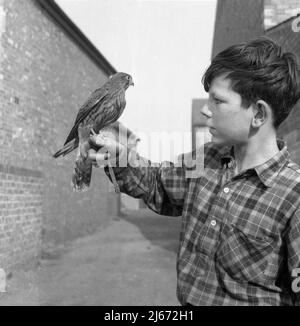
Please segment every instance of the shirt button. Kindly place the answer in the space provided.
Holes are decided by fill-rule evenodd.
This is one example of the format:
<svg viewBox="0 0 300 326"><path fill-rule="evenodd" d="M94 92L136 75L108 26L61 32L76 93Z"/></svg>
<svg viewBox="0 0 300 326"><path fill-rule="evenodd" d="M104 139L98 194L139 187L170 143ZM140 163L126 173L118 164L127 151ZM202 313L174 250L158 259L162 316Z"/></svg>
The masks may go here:
<svg viewBox="0 0 300 326"><path fill-rule="evenodd" d="M216 221L214 220L212 220L211 223L212 226L216 226Z"/></svg>
<svg viewBox="0 0 300 326"><path fill-rule="evenodd" d="M225 189L224 187L224 192L227 193L229 192L229 188L227 186Z"/></svg>

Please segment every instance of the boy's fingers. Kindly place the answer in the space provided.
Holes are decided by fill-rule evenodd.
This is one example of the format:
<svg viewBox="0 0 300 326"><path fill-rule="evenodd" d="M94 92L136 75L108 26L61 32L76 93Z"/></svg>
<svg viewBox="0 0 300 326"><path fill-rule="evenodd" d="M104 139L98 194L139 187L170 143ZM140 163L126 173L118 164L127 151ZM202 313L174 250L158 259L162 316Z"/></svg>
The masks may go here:
<svg viewBox="0 0 300 326"><path fill-rule="evenodd" d="M88 153L88 156L94 166L99 166L97 167L104 166L107 164L107 161L111 156L112 155L107 152L103 152L99 151L97 153L94 149L90 149Z"/></svg>
<svg viewBox="0 0 300 326"><path fill-rule="evenodd" d="M105 147L107 150L112 151L116 151L119 145L117 141L115 139L108 137L102 136L101 134L99 135L90 135L90 142L95 146L99 148Z"/></svg>
<svg viewBox="0 0 300 326"><path fill-rule="evenodd" d="M96 159L96 151L93 149L89 149L88 153L88 157L91 161L95 161Z"/></svg>
<svg viewBox="0 0 300 326"><path fill-rule="evenodd" d="M112 156L108 153L105 153L97 152L95 158L97 162L99 162L107 160Z"/></svg>
<svg viewBox="0 0 300 326"><path fill-rule="evenodd" d="M104 145L105 144L101 144L100 139L97 138L97 135L90 135L90 142L94 145L98 147L100 147Z"/></svg>
<svg viewBox="0 0 300 326"><path fill-rule="evenodd" d="M104 160L105 158L105 154L107 153L101 153L97 152L93 149L90 149L88 153L88 158L89 156L90 161L92 161L92 163L96 163L98 159L99 160L103 160L102 159Z"/></svg>
<svg viewBox="0 0 300 326"><path fill-rule="evenodd" d="M96 166L99 167L104 167L108 165L108 161L111 156L108 152L106 153L97 152L96 155Z"/></svg>

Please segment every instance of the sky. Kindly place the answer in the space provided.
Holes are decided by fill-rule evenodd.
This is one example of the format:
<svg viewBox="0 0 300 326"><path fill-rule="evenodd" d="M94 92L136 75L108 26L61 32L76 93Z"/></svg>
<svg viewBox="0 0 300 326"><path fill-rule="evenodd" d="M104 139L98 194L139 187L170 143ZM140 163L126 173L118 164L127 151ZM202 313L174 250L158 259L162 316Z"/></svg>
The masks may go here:
<svg viewBox="0 0 300 326"><path fill-rule="evenodd" d="M126 109L119 120L136 133L142 140L139 146L139 153L155 161L172 160L180 153L189 151L191 147L191 121L192 99L197 98L208 98L201 82L202 76L210 62L214 29L216 5L216 0L55 0L58 4L113 66L117 71L121 71L131 74L135 83L135 87L128 90L126 95L127 103ZM170 138L174 140L172 150L162 149L158 151L156 142L159 138L164 143L170 143Z"/></svg>

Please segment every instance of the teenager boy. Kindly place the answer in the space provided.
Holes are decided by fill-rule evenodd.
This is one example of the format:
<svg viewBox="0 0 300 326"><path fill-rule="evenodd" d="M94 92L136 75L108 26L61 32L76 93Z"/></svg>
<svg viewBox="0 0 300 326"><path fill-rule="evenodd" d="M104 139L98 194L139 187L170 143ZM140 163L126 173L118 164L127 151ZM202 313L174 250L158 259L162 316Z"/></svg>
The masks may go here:
<svg viewBox="0 0 300 326"><path fill-rule="evenodd" d="M121 191L135 198L142 198L149 208L161 215L182 216L182 226L177 261L177 295L181 305L300 305L300 168L290 158L285 142L277 138L276 129L286 119L300 97L298 70L294 56L290 53L283 53L279 45L267 38L259 38L249 42L232 46L217 55L203 77L204 88L209 93L208 106L201 111L206 117L213 141L204 145L204 170L192 177L183 155L180 165L169 164L152 167L151 162L122 147L121 156L127 155L136 164L130 164L126 167L115 167L114 171ZM98 145L105 146L109 152L114 152L114 141L102 139ZM90 157L95 163L95 158L104 160L104 156L91 150ZM109 175L107 166L104 171Z"/></svg>

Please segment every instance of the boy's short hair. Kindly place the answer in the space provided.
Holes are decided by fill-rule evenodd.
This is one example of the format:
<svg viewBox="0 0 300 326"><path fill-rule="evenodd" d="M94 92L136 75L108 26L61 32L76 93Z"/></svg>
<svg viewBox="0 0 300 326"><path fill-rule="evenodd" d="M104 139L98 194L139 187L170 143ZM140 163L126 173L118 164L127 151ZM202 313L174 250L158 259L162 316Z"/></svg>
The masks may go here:
<svg viewBox="0 0 300 326"><path fill-rule="evenodd" d="M213 79L222 75L226 75L231 81L231 88L241 96L242 100L242 105L247 108L253 103L260 99L265 101L271 106L273 113L273 125L276 128L285 120L300 97L299 82L299 73L295 56L290 52L282 53L281 47L274 41L266 37L261 37L248 42L234 45L221 52L213 59L211 64L205 73L202 81L206 92L208 92Z"/></svg>

